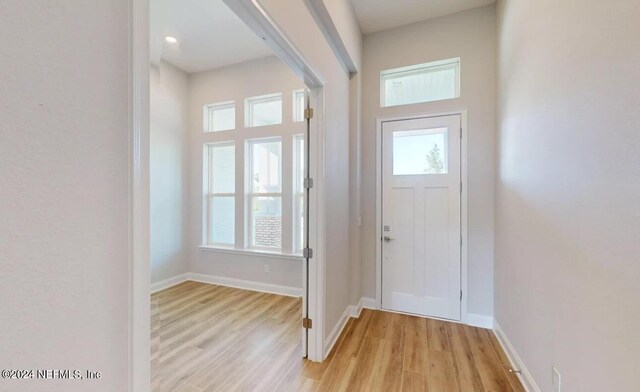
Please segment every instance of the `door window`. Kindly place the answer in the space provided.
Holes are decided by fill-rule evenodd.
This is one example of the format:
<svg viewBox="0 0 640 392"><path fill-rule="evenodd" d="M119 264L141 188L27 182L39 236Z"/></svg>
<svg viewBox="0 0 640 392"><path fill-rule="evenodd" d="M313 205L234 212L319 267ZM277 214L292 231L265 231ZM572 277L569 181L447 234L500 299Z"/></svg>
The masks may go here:
<svg viewBox="0 0 640 392"><path fill-rule="evenodd" d="M448 170L447 128L437 128L433 129L398 131L393 132L393 175L447 174Z"/></svg>

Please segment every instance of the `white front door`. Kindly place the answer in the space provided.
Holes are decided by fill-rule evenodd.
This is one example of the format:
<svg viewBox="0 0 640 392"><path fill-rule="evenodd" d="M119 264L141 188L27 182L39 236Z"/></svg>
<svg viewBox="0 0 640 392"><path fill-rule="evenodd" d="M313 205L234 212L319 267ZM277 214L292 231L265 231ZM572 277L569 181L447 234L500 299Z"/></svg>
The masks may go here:
<svg viewBox="0 0 640 392"><path fill-rule="evenodd" d="M460 321L461 221L461 119L459 115L445 116L384 122L382 129L382 308L385 309Z"/></svg>

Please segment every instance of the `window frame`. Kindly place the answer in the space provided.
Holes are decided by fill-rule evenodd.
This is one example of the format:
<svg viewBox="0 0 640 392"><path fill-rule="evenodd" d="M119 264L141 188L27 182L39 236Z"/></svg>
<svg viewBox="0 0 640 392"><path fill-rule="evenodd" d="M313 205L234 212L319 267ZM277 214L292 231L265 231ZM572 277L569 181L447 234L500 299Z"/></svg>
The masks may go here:
<svg viewBox="0 0 640 392"><path fill-rule="evenodd" d="M203 133L212 133L229 131L237 129L236 118L236 100L231 100L233 101L228 101L204 105L203 112ZM216 110L230 109L231 107L233 110L233 128L217 129L219 130L212 129L213 122L212 119L212 113Z"/></svg>
<svg viewBox="0 0 640 392"><path fill-rule="evenodd" d="M252 138L245 139L246 144L245 175L246 188L245 197L245 225L246 229L245 244L245 248L252 250L277 252L282 253L284 250L284 228L283 215L284 204L283 179L282 175L284 170L283 136L268 136L270 137ZM280 143L279 175L280 187L280 192L254 192L253 187L253 146L260 143L276 142ZM267 198L279 198L280 202L281 234L279 247L258 246L254 244L254 223L253 200L260 197Z"/></svg>
<svg viewBox="0 0 640 392"><path fill-rule="evenodd" d="M304 186L305 170L304 165L306 157L304 155L306 152L304 144L300 148L300 143L307 143L304 134L297 134L293 136L293 146L294 150L293 155L293 185L292 189L293 195L292 206L293 210L292 245L294 253L302 253L304 246L304 226L302 226L302 232L299 231L303 218L298 213L305 200L305 194L306 190Z"/></svg>
<svg viewBox="0 0 640 392"><path fill-rule="evenodd" d="M461 94L461 61L459 57L435 61L419 64L403 67L384 70L380 72L380 108L393 107L444 101L447 100L460 98ZM454 96L450 98L439 99L389 105L386 104L386 92L385 81L389 78L393 76L399 75L427 73L431 70L443 69L453 67L455 71L455 87Z"/></svg>
<svg viewBox="0 0 640 392"><path fill-rule="evenodd" d="M245 128L252 128L268 126L282 125L284 120L283 117L283 94L280 92L277 93L267 94L266 95L256 96L245 98L244 110ZM268 102L275 101L280 100L280 122L276 123L261 125L254 125L253 110L253 105L257 103L263 103Z"/></svg>
<svg viewBox="0 0 640 392"><path fill-rule="evenodd" d="M221 141L223 142L206 143L205 147L207 150L207 179L206 196L205 194L207 211L206 214L206 231L205 242L207 246L212 246L226 248L235 248L237 240L236 235L237 218L235 212L235 207L233 214L234 218L233 223L232 237L233 239L232 243L213 242L213 199L216 197L232 197L234 201L234 208L237 202L237 182L235 177L237 170L235 160L237 149L235 141ZM234 148L234 169L233 173L234 179L234 193L224 192L214 192L213 189L214 180L213 175L213 149L221 147L228 147L231 146Z"/></svg>
<svg viewBox="0 0 640 392"><path fill-rule="evenodd" d="M305 96L305 89L300 89L298 90L294 90L292 95L293 101L293 106L292 110L293 116L292 120L294 123L301 122L305 120L304 116ZM301 110L298 104L298 96L301 95L302 97L303 108Z"/></svg>

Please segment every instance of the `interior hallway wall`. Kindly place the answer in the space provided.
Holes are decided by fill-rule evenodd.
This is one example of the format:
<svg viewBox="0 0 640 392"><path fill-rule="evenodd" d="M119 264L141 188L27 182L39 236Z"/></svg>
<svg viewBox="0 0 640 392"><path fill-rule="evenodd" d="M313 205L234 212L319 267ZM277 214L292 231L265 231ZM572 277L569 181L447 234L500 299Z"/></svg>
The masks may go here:
<svg viewBox="0 0 640 392"><path fill-rule="evenodd" d="M187 216L188 166L188 99L188 74L162 60L159 67L151 65L150 76L150 248L151 282L155 283L188 272L187 232L188 232Z"/></svg>
<svg viewBox="0 0 640 392"><path fill-rule="evenodd" d="M637 374L640 361L640 209L640 101L640 3L636 0L601 1L506 0L499 3L499 104L498 167L496 189L496 226L495 317L542 391L553 391L551 366L556 365L562 373L562 391L637 391L640 385Z"/></svg>
<svg viewBox="0 0 640 392"><path fill-rule="evenodd" d="M468 312L488 316L493 315L493 206L495 131L495 89L496 77L495 6L490 6L436 19L365 35L363 55L363 135L362 139L363 205L362 259L363 263L363 296L375 298L376 290L376 219L376 119L380 117L446 112L462 109L468 109L468 185L468 243ZM461 98L437 102L380 108L380 71L445 59L461 57Z"/></svg>
<svg viewBox="0 0 640 392"><path fill-rule="evenodd" d="M350 303L351 289L349 198L350 175L349 170L349 132L349 75L339 62L313 18L302 2L285 2L278 0L263 0L261 3L292 42L308 60L312 66L320 72L326 81L324 101L324 116L322 120L325 130L325 167L321 170L325 184L325 220L326 224L325 241L325 288L325 309L324 332L325 340L339 324ZM354 19L343 23L356 23Z"/></svg>
<svg viewBox="0 0 640 392"><path fill-rule="evenodd" d="M23 0L2 0L0 4L0 154L0 296L2 303L0 314L0 356L3 369L88 369L101 372L102 379L81 381L38 379L30 380L0 379L0 390L28 392L81 391L107 392L128 390L129 355L130 275L129 192L130 188L129 45L130 2L126 0L60 1Z"/></svg>

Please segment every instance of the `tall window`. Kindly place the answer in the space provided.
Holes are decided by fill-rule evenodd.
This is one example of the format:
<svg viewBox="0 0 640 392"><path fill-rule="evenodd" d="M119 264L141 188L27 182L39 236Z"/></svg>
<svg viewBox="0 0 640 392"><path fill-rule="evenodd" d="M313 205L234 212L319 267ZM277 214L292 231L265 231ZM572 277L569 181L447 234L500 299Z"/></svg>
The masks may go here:
<svg viewBox="0 0 640 392"><path fill-rule="evenodd" d="M208 244L213 245L233 246L235 241L235 146L233 142L208 144L208 171L209 177L208 181L207 208L207 240Z"/></svg>
<svg viewBox="0 0 640 392"><path fill-rule="evenodd" d="M235 102L232 101L205 106L204 115L204 132L215 132L235 129Z"/></svg>
<svg viewBox="0 0 640 392"><path fill-rule="evenodd" d="M282 249L282 142L280 137L273 138L250 140L248 144L249 155L248 196L249 224L249 244L250 248L277 249Z"/></svg>
<svg viewBox="0 0 640 392"><path fill-rule="evenodd" d="M460 58L453 59L388 70L381 72L381 106L386 107L443 100L460 97Z"/></svg>
<svg viewBox="0 0 640 392"><path fill-rule="evenodd" d="M301 252L304 246L305 205L304 190L305 166L305 140L303 135L296 135L294 138L294 220L294 242L294 248L297 253Z"/></svg>
<svg viewBox="0 0 640 392"><path fill-rule="evenodd" d="M248 98L245 101L245 127L255 127L269 125L282 124L282 96L281 92L276 94L273 94Z"/></svg>
<svg viewBox="0 0 640 392"><path fill-rule="evenodd" d="M304 121L305 99L305 94L304 90L297 90L293 92L293 122L299 122Z"/></svg>

